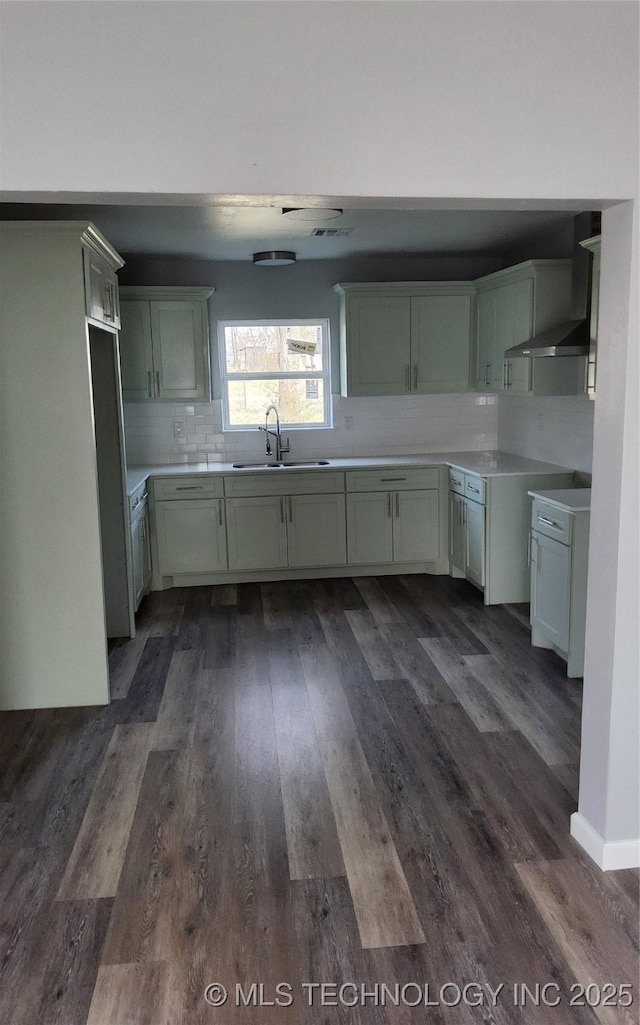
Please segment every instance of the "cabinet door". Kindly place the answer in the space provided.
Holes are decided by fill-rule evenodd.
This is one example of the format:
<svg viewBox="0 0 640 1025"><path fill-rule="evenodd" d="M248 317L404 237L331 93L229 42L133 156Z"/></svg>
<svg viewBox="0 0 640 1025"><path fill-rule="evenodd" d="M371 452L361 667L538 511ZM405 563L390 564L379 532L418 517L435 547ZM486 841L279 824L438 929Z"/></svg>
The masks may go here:
<svg viewBox="0 0 640 1025"><path fill-rule="evenodd" d="M226 533L224 519L224 500L199 500L157 502L155 507L156 514L159 572L164 575L206 573L227 570Z"/></svg>
<svg viewBox="0 0 640 1025"><path fill-rule="evenodd" d="M450 492L449 498L450 554L451 565L462 571L465 569L464 519L464 498L456 493Z"/></svg>
<svg viewBox="0 0 640 1025"><path fill-rule="evenodd" d="M152 574L151 551L149 519L149 511L146 507L141 517L142 523L142 529L140 541L141 545L142 594L144 594L148 589Z"/></svg>
<svg viewBox="0 0 640 1025"><path fill-rule="evenodd" d="M506 359L505 379L506 389L513 394L530 394L532 389L532 357L517 357Z"/></svg>
<svg viewBox="0 0 640 1025"><path fill-rule="evenodd" d="M155 382L153 372L150 305L148 301L123 301L121 308L121 329L119 337L121 375L124 401L143 401L154 397Z"/></svg>
<svg viewBox="0 0 640 1025"><path fill-rule="evenodd" d="M569 645L571 558L571 547L535 532L532 535L531 562L531 619L532 627L540 631L563 652L567 652Z"/></svg>
<svg viewBox="0 0 640 1025"><path fill-rule="evenodd" d="M393 562L435 561L439 555L439 517L438 513L439 499L437 490L417 490L415 491L395 492L393 496Z"/></svg>
<svg viewBox="0 0 640 1025"><path fill-rule="evenodd" d="M118 283L117 276L111 267L99 256L89 249L83 249L86 310L87 317L116 328L120 326L120 316L118 294Z"/></svg>
<svg viewBox="0 0 640 1025"><path fill-rule="evenodd" d="M492 388L496 368L494 364L495 332L495 323L496 305L494 292L485 292L478 295L476 301L476 339L475 362L475 386L476 390L484 391ZM502 372L500 367L498 373Z"/></svg>
<svg viewBox="0 0 640 1025"><path fill-rule="evenodd" d="M132 567L134 606L137 611L144 591L143 544L143 539L144 529L143 522L144 518L143 515L138 515L131 525Z"/></svg>
<svg viewBox="0 0 640 1025"><path fill-rule="evenodd" d="M444 296L435 296L411 298L411 337L412 389L421 393L451 392L466 391L469 386L469 380L471 297L458 295Z"/></svg>
<svg viewBox="0 0 640 1025"><path fill-rule="evenodd" d="M349 395L385 395L406 393L410 388L410 322L411 300L407 297L367 297L347 299L346 330L348 389Z"/></svg>
<svg viewBox="0 0 640 1025"><path fill-rule="evenodd" d="M286 498L279 496L269 497L246 497L227 499L226 505L228 536L229 568L235 570L267 570L287 567Z"/></svg>
<svg viewBox="0 0 640 1025"><path fill-rule="evenodd" d="M492 375L494 387L501 388L506 387L506 375L505 352L514 346L531 338L533 327L533 290L534 284L532 278L499 287L495 293L496 304L495 313L495 342L494 361L497 372Z"/></svg>
<svg viewBox="0 0 640 1025"><path fill-rule="evenodd" d="M156 398L180 400L206 398L206 368L201 303L192 301L151 300L150 304L154 378Z"/></svg>
<svg viewBox="0 0 640 1025"><path fill-rule="evenodd" d="M464 526L465 562L465 574L468 579L479 586L484 586L485 580L485 507L478 503L465 499L463 512Z"/></svg>
<svg viewBox="0 0 640 1025"><path fill-rule="evenodd" d="M346 564L346 533L345 496L341 494L323 495L309 495L291 496L287 498L287 518L288 562L290 567L340 566Z"/></svg>
<svg viewBox="0 0 640 1025"><path fill-rule="evenodd" d="M361 493L350 493L346 495L347 518L348 560L349 564L360 564L391 563L393 559L393 495L389 492L363 492Z"/></svg>

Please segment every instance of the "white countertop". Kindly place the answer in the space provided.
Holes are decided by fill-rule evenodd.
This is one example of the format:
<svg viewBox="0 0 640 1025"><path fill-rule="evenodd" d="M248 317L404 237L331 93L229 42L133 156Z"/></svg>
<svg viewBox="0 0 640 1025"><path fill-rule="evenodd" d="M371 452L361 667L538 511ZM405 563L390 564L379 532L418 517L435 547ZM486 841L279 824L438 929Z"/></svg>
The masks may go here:
<svg viewBox="0 0 640 1025"><path fill-rule="evenodd" d="M561 510L573 513L590 511L591 492L591 488L581 488L577 489L563 489L540 491L528 491L529 495Z"/></svg>
<svg viewBox="0 0 640 1025"><path fill-rule="evenodd" d="M420 455L350 457L330 458L327 467L289 467L276 469L255 467L243 469L235 468L232 462L166 464L129 467L127 471L127 490L130 495L147 477L205 473L210 474L234 474L275 472L279 474L313 470L318 473L334 470L380 469L397 467L446 465L484 477L535 474L561 474L574 472L568 468L498 451L479 452L426 452ZM261 459L259 453L252 461Z"/></svg>

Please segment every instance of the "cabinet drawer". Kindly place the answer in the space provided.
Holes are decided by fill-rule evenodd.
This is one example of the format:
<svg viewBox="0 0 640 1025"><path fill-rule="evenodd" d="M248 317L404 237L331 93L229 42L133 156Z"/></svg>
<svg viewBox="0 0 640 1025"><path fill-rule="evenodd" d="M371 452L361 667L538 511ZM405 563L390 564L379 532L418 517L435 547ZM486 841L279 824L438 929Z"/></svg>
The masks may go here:
<svg viewBox="0 0 640 1025"><path fill-rule="evenodd" d="M309 472L292 472L278 468L258 474L241 474L225 477L225 494L229 497L241 497L258 496L343 493L344 489L344 474L340 472L328 472L321 470Z"/></svg>
<svg viewBox="0 0 640 1025"><path fill-rule="evenodd" d="M222 476L192 475L186 476L156 478L153 482L153 492L156 500L176 498L182 499L197 498L222 498L224 493Z"/></svg>
<svg viewBox="0 0 640 1025"><path fill-rule="evenodd" d="M147 497L147 481L145 480L132 492L128 499L130 516L137 515L140 511L141 506L146 503Z"/></svg>
<svg viewBox="0 0 640 1025"><path fill-rule="evenodd" d="M433 468L401 468L377 471L372 470L352 471L346 473L346 491L354 492L397 491L423 489L438 489L439 473L438 467Z"/></svg>
<svg viewBox="0 0 640 1025"><path fill-rule="evenodd" d="M467 474L465 477L465 485L464 492L465 496L471 500L485 505L486 482L482 478Z"/></svg>
<svg viewBox="0 0 640 1025"><path fill-rule="evenodd" d="M464 495L465 491L465 474L460 470L449 468L449 490L461 495Z"/></svg>
<svg viewBox="0 0 640 1025"><path fill-rule="evenodd" d="M572 543L573 523L574 516L568 512L534 499L532 510L532 529L539 533L568 545Z"/></svg>

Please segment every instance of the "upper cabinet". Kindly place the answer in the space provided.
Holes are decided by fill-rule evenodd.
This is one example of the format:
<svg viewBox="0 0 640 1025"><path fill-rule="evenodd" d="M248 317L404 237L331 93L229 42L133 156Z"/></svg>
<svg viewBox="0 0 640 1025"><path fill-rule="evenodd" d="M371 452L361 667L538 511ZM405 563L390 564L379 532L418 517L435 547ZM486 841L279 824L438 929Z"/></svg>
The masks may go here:
<svg viewBox="0 0 640 1025"><path fill-rule="evenodd" d="M124 264L116 252L101 238L99 243L89 230L86 243L83 249L83 262L85 293L85 310L87 318L118 329L121 325L118 282L116 271Z"/></svg>
<svg viewBox="0 0 640 1025"><path fill-rule="evenodd" d="M480 279L476 283L476 340L474 366L475 388L481 391L503 390L522 395L578 394L584 388L584 361L582 357L565 357L550 359L524 357L504 358L507 350L550 328L570 319L571 260L536 260L523 263Z"/></svg>
<svg viewBox="0 0 640 1025"><path fill-rule="evenodd" d="M123 395L124 401L140 401L159 400L170 401L207 400L210 396L210 367L207 300L214 290L202 288L124 287L121 291L121 318L120 349Z"/></svg>
<svg viewBox="0 0 640 1025"><path fill-rule="evenodd" d="M587 367L587 394L590 398L595 399L598 332L601 252L601 235L596 235L579 243L586 249L590 251L593 255L591 285L590 338L589 353Z"/></svg>
<svg viewBox="0 0 640 1025"><path fill-rule="evenodd" d="M469 369L472 316L473 286L469 283L432 282L425 283L339 284L334 287L341 299L341 389L343 395L363 396L466 391L469 387Z"/></svg>

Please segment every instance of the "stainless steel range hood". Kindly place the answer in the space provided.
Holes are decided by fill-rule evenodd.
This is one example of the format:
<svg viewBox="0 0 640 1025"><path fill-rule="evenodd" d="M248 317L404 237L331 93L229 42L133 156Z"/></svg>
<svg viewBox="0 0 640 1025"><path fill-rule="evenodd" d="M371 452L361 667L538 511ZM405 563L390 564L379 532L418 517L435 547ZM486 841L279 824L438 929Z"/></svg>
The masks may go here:
<svg viewBox="0 0 640 1025"><path fill-rule="evenodd" d="M574 217L574 244L572 265L570 311L572 319L553 327L506 351L505 356L509 358L520 357L540 357L589 356L589 324L591 293L591 254L580 246L581 241L600 232L600 214L584 213Z"/></svg>

